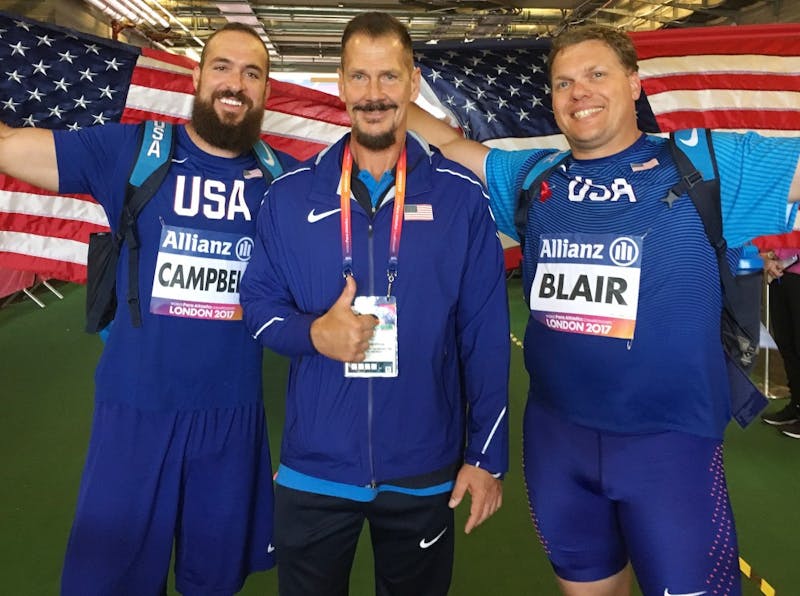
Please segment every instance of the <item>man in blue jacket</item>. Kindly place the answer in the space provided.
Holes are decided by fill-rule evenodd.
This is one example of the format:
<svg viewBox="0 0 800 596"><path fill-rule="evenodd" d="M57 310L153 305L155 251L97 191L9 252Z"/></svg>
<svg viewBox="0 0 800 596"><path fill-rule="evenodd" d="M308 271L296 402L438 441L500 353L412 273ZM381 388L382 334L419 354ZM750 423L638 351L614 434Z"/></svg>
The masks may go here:
<svg viewBox="0 0 800 596"><path fill-rule="evenodd" d="M382 595L446 595L452 572L454 537L453 509L468 490L472 504L465 530L467 534L500 508L502 491L500 477L507 469L507 378L509 362L508 316L502 252L482 185L474 176L406 132L407 107L418 94L420 73L413 65L411 40L404 26L384 13L364 13L351 21L343 34L339 89L353 123L352 133L299 169L278 179L266 196L258 221L256 247L240 289L246 322L260 343L292 358L285 424L276 492L276 548L281 596L346 595L353 555L365 519L369 522L376 569L376 593Z"/></svg>

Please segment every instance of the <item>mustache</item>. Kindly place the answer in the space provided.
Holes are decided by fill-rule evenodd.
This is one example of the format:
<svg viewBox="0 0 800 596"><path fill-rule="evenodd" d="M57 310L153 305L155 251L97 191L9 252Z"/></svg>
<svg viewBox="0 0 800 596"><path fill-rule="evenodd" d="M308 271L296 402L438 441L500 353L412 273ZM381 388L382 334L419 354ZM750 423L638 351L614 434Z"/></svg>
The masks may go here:
<svg viewBox="0 0 800 596"><path fill-rule="evenodd" d="M380 111L386 111L394 109L397 109L397 104L391 102L377 101L372 102L367 102L354 106L353 109L359 111L371 112Z"/></svg>
<svg viewBox="0 0 800 596"><path fill-rule="evenodd" d="M230 98L235 99L240 102L249 107L253 107L252 101L242 92L234 92L230 90L224 90L222 91L218 91L213 93L213 99Z"/></svg>

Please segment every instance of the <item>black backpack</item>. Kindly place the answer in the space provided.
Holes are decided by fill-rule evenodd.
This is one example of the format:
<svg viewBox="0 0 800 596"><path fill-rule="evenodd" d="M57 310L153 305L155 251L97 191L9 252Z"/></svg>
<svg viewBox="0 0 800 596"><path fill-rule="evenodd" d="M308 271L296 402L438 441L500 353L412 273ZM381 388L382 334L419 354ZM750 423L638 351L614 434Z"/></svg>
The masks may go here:
<svg viewBox="0 0 800 596"><path fill-rule="evenodd" d="M692 129L671 133L669 139L671 153L680 174L680 179L662 200L669 206L685 192L689 195L703 223L706 235L715 252L722 290L723 306L721 317L722 342L726 358L733 416L742 427L750 423L767 404L767 399L749 378L749 372L753 365L760 337L760 322L758 316L753 316L753 311L758 309L761 303L754 304L751 291L742 280L732 273L728 260L729 249L723 236L719 178L711 137L711 131L706 129ZM519 239L523 242L529 207L538 197L542 181L547 180L551 172L569 158L570 151L563 151L536 162L523 183L522 198L515 213L514 221Z"/></svg>
<svg viewBox="0 0 800 596"><path fill-rule="evenodd" d="M141 317L138 284L138 257L139 243L136 227L136 221L140 212L161 186L171 166L175 143L174 125L165 122L147 121L140 126L137 157L129 177L122 212L116 233L108 232L90 234L87 265L86 332L95 333L106 328L114 318L117 309L116 282L117 263L123 242L127 242L129 249L129 276L127 292L127 301L133 326L141 327ZM267 183L283 173L283 168L276 155L263 141L259 140L252 150Z"/></svg>

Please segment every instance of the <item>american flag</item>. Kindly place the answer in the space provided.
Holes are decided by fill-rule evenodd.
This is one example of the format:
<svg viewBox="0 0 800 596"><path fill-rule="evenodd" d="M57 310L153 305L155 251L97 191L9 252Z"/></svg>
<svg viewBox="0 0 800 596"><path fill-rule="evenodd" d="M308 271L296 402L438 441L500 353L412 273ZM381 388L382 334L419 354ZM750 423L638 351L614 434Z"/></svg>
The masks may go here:
<svg viewBox="0 0 800 596"><path fill-rule="evenodd" d="M781 24L665 30L631 33L638 55L644 93L637 105L640 128L646 132L664 133L679 129L699 127L736 130L753 129L766 134L800 134L800 24ZM467 136L492 146L513 149L536 147L567 147L552 118L549 81L545 64L550 45L549 39L525 41L479 41L415 46L415 58L423 73L423 96L451 117Z"/></svg>
<svg viewBox="0 0 800 596"><path fill-rule="evenodd" d="M434 221L432 204L406 204L404 207L404 220L409 221Z"/></svg>
<svg viewBox="0 0 800 596"><path fill-rule="evenodd" d="M113 122L131 123L154 118L171 122L184 122L190 117L194 91L191 76L195 62L165 52L127 45L0 12L0 120L12 126L33 126L54 129L76 129ZM90 233L107 229L107 220L101 207L89 196L59 196L0 174L0 267L37 272L40 276L80 282L85 282L88 239ZM337 97L272 79L271 92L263 124L264 138L273 146L303 160L337 139L349 129L349 119Z"/></svg>

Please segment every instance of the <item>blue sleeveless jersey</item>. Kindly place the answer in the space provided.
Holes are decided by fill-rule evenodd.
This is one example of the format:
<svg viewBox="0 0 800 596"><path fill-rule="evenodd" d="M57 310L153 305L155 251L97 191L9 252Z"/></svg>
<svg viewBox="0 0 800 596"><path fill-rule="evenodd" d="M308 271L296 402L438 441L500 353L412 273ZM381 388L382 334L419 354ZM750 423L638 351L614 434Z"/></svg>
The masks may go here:
<svg viewBox="0 0 800 596"><path fill-rule="evenodd" d="M525 363L531 377L530 398L576 423L601 430L625 433L645 433L674 430L720 439L730 416L728 384L720 338L721 294L715 256L702 227L702 223L688 196L683 196L670 207L662 200L679 178L666 139L644 136L621 154L594 160L569 159L550 174L544 200L534 200L527 214L523 267L526 296L530 290L540 259L564 249L577 237L638 238L640 272L634 331L628 339L559 331L531 317L525 335ZM736 246L757 235L784 230L795 209L787 207L786 198L800 154L800 140L767 138L752 134L713 133L722 187L724 232L730 246ZM499 222L512 222L523 180L533 164L553 151L490 151L485 168L493 208ZM608 288L583 288L570 296L577 302L609 297Z"/></svg>
<svg viewBox="0 0 800 596"><path fill-rule="evenodd" d="M267 188L255 158L250 153L231 159L206 154L194 145L183 126L179 126L172 166L162 186L136 219L139 239L139 290L142 327L133 328L126 301L128 281L128 246L124 243L117 268L118 307L114 323L96 371L96 400L104 402L123 402L139 408L161 411L229 407L256 402L262 398L261 382L262 348L250 336L242 320L231 315L235 307L221 308L212 299L205 303L196 299L205 290L216 290L208 294L238 303L238 276L217 274L214 263L246 262L255 233L256 217ZM61 192L92 194L101 203L113 228L119 221L127 182L137 149L137 126L108 125L84 129L75 133L54 130ZM179 297L160 301L166 304L160 313L150 312L155 291ZM163 232L166 227L174 233L165 249ZM286 167L297 161L281 153L280 158ZM183 303L179 298L182 291L188 296ZM169 261L176 257L181 268Z"/></svg>

